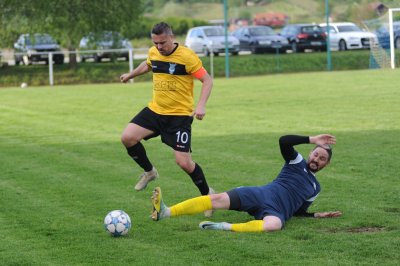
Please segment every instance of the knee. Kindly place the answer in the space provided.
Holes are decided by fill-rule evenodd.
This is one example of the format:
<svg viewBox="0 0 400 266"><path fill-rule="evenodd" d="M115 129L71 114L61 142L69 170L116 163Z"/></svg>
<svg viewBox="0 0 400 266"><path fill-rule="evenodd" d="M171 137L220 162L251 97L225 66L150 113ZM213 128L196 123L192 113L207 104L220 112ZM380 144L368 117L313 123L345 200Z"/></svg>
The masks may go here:
<svg viewBox="0 0 400 266"><path fill-rule="evenodd" d="M139 142L141 141L137 139L131 135L130 135L125 132L123 132L121 136L121 143L126 147L131 147L133 146Z"/></svg>
<svg viewBox="0 0 400 266"><path fill-rule="evenodd" d="M264 225L263 229L265 232L269 232L278 231L282 229L281 225L270 225L266 226Z"/></svg>
<svg viewBox="0 0 400 266"><path fill-rule="evenodd" d="M263 231L268 232L278 231L282 229L282 224L281 220L277 217L273 216L269 216L268 218L264 219L263 227Z"/></svg>
<svg viewBox="0 0 400 266"><path fill-rule="evenodd" d="M212 194L210 196L213 209L229 209L230 205L230 200L228 195L226 192L222 192L224 193Z"/></svg>

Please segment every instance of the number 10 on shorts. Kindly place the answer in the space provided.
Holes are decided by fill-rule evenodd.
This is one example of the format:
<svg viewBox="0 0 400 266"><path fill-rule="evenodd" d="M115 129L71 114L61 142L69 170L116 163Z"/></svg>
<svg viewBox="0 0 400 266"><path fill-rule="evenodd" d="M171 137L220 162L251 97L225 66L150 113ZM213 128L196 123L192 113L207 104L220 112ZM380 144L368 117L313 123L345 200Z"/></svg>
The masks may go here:
<svg viewBox="0 0 400 266"><path fill-rule="evenodd" d="M186 144L188 142L189 136L187 132L183 132L179 131L177 132L176 133L176 138L177 136L176 142L179 143Z"/></svg>

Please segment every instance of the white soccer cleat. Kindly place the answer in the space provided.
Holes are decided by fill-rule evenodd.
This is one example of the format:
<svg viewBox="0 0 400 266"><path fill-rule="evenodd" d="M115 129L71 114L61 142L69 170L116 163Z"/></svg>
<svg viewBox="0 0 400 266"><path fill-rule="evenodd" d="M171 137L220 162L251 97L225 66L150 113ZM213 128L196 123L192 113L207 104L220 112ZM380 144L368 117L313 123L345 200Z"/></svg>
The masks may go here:
<svg viewBox="0 0 400 266"><path fill-rule="evenodd" d="M159 176L158 172L154 166L152 170L148 172L144 172L139 178L140 178L139 182L135 185L135 189L136 191L140 191L146 188L149 182L154 181Z"/></svg>
<svg viewBox="0 0 400 266"><path fill-rule="evenodd" d="M218 223L209 221L204 221L199 224L199 228L203 230L225 230L224 228L224 224L226 223L222 222Z"/></svg>

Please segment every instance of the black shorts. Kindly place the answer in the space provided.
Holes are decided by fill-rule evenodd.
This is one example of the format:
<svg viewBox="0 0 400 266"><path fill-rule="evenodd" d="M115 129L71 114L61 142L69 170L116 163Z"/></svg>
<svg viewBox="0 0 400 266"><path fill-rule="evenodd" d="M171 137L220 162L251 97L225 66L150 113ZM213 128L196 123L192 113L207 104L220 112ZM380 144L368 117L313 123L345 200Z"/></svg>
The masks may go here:
<svg viewBox="0 0 400 266"><path fill-rule="evenodd" d="M131 122L154 132L154 134L146 137L145 140L156 137L160 135L162 142L174 149L174 150L184 152L191 152L191 125L193 121L193 116L173 115L160 115L154 112L147 107L145 107L142 111L137 114L131 121Z"/></svg>

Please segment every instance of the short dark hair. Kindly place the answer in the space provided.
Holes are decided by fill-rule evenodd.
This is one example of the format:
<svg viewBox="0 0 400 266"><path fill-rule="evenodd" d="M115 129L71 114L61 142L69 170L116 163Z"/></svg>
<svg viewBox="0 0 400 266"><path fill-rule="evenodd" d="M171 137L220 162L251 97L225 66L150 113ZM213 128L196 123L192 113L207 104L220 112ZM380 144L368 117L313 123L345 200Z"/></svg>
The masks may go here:
<svg viewBox="0 0 400 266"><path fill-rule="evenodd" d="M316 145L313 150L314 150L319 147L327 151L328 155L328 161L329 163L331 159L333 154L332 153L332 147L333 146L329 145L324 146Z"/></svg>
<svg viewBox="0 0 400 266"><path fill-rule="evenodd" d="M173 33L172 29L170 25L164 22L159 22L161 23L156 24L152 29L151 33L157 35L165 34L169 35L173 35Z"/></svg>

